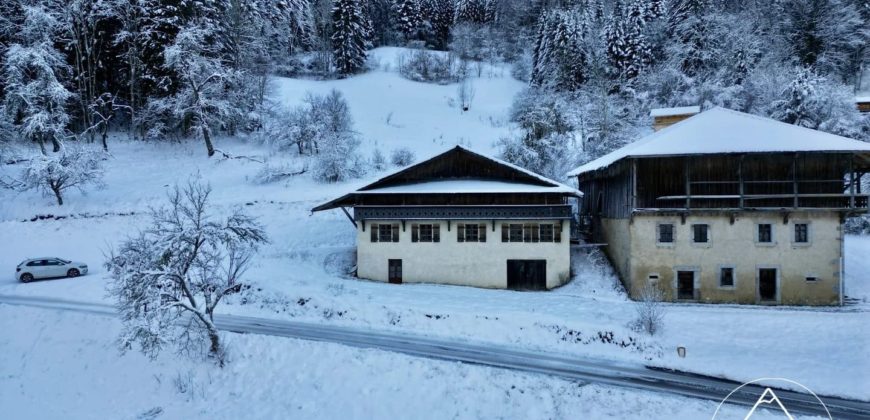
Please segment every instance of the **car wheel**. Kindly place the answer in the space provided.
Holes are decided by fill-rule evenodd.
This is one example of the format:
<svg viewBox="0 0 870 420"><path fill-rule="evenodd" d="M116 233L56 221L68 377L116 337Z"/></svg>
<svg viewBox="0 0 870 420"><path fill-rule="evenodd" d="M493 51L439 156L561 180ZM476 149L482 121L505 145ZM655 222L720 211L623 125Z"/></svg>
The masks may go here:
<svg viewBox="0 0 870 420"><path fill-rule="evenodd" d="M28 273L25 273L20 276L20 280L24 283L28 283L32 281L34 278L32 274Z"/></svg>
<svg viewBox="0 0 870 420"><path fill-rule="evenodd" d="M78 269L70 269L69 271L68 269L67 276L70 277L75 277L79 276L80 273Z"/></svg>

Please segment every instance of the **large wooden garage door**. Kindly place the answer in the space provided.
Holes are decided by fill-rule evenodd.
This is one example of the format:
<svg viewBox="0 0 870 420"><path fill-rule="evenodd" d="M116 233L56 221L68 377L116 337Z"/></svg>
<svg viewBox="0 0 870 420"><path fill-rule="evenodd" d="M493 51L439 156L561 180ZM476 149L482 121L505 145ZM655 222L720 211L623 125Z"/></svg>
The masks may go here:
<svg viewBox="0 0 870 420"><path fill-rule="evenodd" d="M546 260L507 260L507 280L509 289L518 290L546 290Z"/></svg>

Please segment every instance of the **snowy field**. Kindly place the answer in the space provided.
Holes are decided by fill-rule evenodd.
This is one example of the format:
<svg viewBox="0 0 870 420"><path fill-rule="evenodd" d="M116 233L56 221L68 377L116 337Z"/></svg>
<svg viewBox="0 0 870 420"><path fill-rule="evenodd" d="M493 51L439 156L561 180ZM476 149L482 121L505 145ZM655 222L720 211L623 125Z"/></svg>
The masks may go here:
<svg viewBox="0 0 870 420"><path fill-rule="evenodd" d="M118 354L111 339L120 330L117 322L101 316L4 306L0 308L0 352L0 401L4 418L15 419L266 419L292 418L309 419L555 419L559 418L682 419L710 418L715 411L717 403L596 385L575 383L536 375L519 374L497 369L417 358L392 353L271 337L228 334L231 363L224 370L215 370L209 362L193 362L166 354L152 362L138 353ZM725 406L720 414L733 418L744 415L746 408Z"/></svg>
<svg viewBox="0 0 870 420"><path fill-rule="evenodd" d="M63 208L35 192L15 193L0 189L0 267L9 273L0 278L0 294L48 296L93 302L106 301L104 254L127 234L146 224L148 207L162 204L169 187L195 177L211 183L217 213L242 206L264 224L272 242L261 251L246 277L252 288L228 301L222 312L344 325L515 346L549 352L674 368L746 381L762 377L785 377L802 383L818 393L870 400L870 323L870 238L847 237L847 294L859 303L841 308L758 307L729 305L669 305L663 333L651 338L630 329L635 309L598 253L575 252L575 277L570 284L552 292L519 292L436 285L392 285L351 279L347 274L353 264L355 230L340 210L311 214L309 209L385 174L372 172L365 179L333 185L318 184L305 176L262 186L251 181L263 165L247 160L206 159L204 147L198 142L146 144L116 138L109 144L113 155L106 163L106 189L70 193ZM41 385L59 401L58 409L75 417L106 417L83 412L92 403L98 413L112 413L133 392L143 395L125 413L130 418L158 406L175 416L231 417L241 410L299 410L301 419L319 409L328 417L354 408L353 402L383 401L384 405L362 404L355 417L421 416L470 418L571 417L632 417L634 400L621 390L572 384L549 379L328 345L262 337L232 336L234 363L216 379L167 355L152 366L133 353L119 359L111 343L115 322L89 316L0 306L0 364L0 405L28 408ZM299 103L306 91L341 90L349 102L367 157L375 143L386 153L398 146L411 147L420 159L459 143L490 154L497 139L511 130L507 115L512 96L523 86L501 68L487 67L475 82L476 94L471 110L464 114L451 103L457 86L428 85L402 79L393 71L396 49L378 49L376 71L337 82L277 79L275 92L289 104ZM13 279L14 266L26 257L57 256L87 262L93 272L82 278L19 284ZM246 155L278 164L301 165L297 160L242 139L221 138L215 146L235 155ZM678 417L695 418L710 408L703 403L653 396L636 399L656 410L677 410ZM173 388L173 377L193 369L194 391L180 396ZM74 392L65 391L54 377L79 378ZM16 175L20 167L4 164L0 175ZM419 411L409 412L406 401L421 401ZM688 357L678 359L675 348L685 345ZM257 376L272 378L269 387L262 387ZM234 400L251 402L236 408Z"/></svg>

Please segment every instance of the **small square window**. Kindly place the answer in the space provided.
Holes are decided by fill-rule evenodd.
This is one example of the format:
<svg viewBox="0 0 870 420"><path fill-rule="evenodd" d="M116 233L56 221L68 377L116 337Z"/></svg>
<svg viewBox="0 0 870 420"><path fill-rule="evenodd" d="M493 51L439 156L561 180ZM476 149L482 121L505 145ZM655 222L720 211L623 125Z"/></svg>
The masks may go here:
<svg viewBox="0 0 870 420"><path fill-rule="evenodd" d="M758 224L758 234L757 238L759 243L772 243L772 224Z"/></svg>
<svg viewBox="0 0 870 420"><path fill-rule="evenodd" d="M818 276L813 275L809 275L805 278L806 282L816 282L819 280Z"/></svg>
<svg viewBox="0 0 870 420"><path fill-rule="evenodd" d="M674 243L674 224L658 224L658 242L663 243Z"/></svg>
<svg viewBox="0 0 870 420"><path fill-rule="evenodd" d="M696 224L692 225L693 231L693 243L709 243L709 225L705 224Z"/></svg>
<svg viewBox="0 0 870 420"><path fill-rule="evenodd" d="M720 270L720 277L719 286L725 288L730 287L734 287L735 282L734 279L734 268L730 267L722 267Z"/></svg>
<svg viewBox="0 0 870 420"><path fill-rule="evenodd" d="M796 223L794 226L794 243L808 243L809 241L808 228L808 224L804 223Z"/></svg>

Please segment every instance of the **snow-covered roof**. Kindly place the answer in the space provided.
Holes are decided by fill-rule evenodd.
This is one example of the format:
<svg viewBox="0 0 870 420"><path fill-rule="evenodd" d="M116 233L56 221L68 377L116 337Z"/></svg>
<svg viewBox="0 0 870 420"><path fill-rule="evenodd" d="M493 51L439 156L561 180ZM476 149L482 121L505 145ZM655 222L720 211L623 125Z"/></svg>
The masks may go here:
<svg viewBox="0 0 870 420"><path fill-rule="evenodd" d="M740 153L789 152L870 152L870 144L852 139L719 107L715 107L672 125L570 171L567 176L575 176L606 167L624 158L662 156Z"/></svg>
<svg viewBox="0 0 870 420"><path fill-rule="evenodd" d="M552 186L545 186L534 184L510 182L484 179L444 179L377 188L358 190L356 194L388 194L392 193L399 194L454 193L546 193L551 192L559 193L580 194L577 190L568 186L560 184Z"/></svg>
<svg viewBox="0 0 870 420"><path fill-rule="evenodd" d="M856 96L854 100L858 103L863 103L870 102L870 96Z"/></svg>
<svg viewBox="0 0 870 420"><path fill-rule="evenodd" d="M568 196L580 197L584 195L577 189L502 160L473 151L463 146L457 146L410 166L401 169L341 197L315 207L312 211L320 211L352 204L358 198L379 194L471 194L492 193L499 194L522 193L552 193ZM452 165L457 163L466 170L457 171Z"/></svg>
<svg viewBox="0 0 870 420"><path fill-rule="evenodd" d="M700 112L700 106L688 106L684 107L660 108L650 110L650 117L654 117L675 116L685 115L696 114Z"/></svg>

